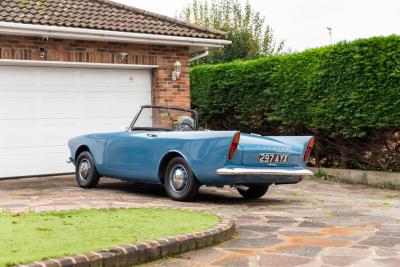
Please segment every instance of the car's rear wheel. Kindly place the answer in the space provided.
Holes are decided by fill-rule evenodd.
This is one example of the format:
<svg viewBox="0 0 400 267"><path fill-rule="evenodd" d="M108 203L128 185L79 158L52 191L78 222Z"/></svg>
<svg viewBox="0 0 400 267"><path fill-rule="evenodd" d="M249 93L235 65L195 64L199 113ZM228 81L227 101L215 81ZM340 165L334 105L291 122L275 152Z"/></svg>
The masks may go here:
<svg viewBox="0 0 400 267"><path fill-rule="evenodd" d="M265 195L268 190L269 186L270 185L252 185L245 189L237 188L238 191L244 198L249 199L256 199L260 198Z"/></svg>
<svg viewBox="0 0 400 267"><path fill-rule="evenodd" d="M97 171L95 165L93 158L90 152L88 151L84 151L77 157L75 175L76 173L76 179L80 187L85 188L93 188L97 186L100 178L100 176Z"/></svg>
<svg viewBox="0 0 400 267"><path fill-rule="evenodd" d="M194 176L192 171L187 163L184 159L180 157L176 157L169 162L166 168L164 185L167 193L169 197L175 200L180 201L188 201L194 199L197 195L200 185Z"/></svg>

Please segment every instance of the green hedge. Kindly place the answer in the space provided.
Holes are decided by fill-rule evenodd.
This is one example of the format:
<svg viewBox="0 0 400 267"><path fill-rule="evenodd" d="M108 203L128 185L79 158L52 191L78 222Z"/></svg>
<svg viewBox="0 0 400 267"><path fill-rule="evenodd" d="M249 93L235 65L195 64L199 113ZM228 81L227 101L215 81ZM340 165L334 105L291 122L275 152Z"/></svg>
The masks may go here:
<svg viewBox="0 0 400 267"><path fill-rule="evenodd" d="M351 138L365 136L370 129L400 129L400 36L393 35L388 37L379 37L339 43L331 46L309 50L299 53L268 57L251 61L235 62L226 64L201 66L193 68L190 73L191 81L192 105L199 113L202 125L206 127L221 128L233 127L246 131L263 131L269 127L275 126L285 130L301 126L316 132L324 131L331 137Z"/></svg>

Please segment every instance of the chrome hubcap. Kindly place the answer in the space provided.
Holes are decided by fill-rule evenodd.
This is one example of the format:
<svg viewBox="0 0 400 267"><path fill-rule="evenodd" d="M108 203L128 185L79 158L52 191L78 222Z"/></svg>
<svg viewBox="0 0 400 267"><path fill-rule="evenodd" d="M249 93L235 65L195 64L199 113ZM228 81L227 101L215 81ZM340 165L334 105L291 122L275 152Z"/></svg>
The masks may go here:
<svg viewBox="0 0 400 267"><path fill-rule="evenodd" d="M188 179L188 175L184 166L180 165L177 165L171 170L169 179L171 187L176 192L182 192L185 188L187 184Z"/></svg>
<svg viewBox="0 0 400 267"><path fill-rule="evenodd" d="M87 159L83 159L80 163L79 170L79 175L81 179L86 181L89 175L90 167L90 163Z"/></svg>

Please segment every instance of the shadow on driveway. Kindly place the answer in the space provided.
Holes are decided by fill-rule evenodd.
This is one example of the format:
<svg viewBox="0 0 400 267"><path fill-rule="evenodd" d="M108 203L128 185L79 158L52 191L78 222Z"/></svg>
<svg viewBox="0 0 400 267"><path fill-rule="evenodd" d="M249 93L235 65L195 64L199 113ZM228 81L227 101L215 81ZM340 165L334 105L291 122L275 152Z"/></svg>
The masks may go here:
<svg viewBox="0 0 400 267"><path fill-rule="evenodd" d="M113 193L122 196L127 195L139 198L153 198L154 200L161 199L170 200L167 195L163 186L155 184L149 184L133 183L107 178L102 178L98 186L93 189L81 189L77 184L74 176L69 176L43 177L29 178L25 178L10 180L0 180L0 187L3 192L15 193L18 195L20 192L27 191L31 194L34 192L40 192L41 195L51 195L55 192L70 191L82 191L82 194L89 195L92 193L96 195L104 193L109 194ZM199 196L190 203L202 204L225 205L229 205L233 206L238 205L263 206L270 205L279 206L301 202L301 200L282 198L272 197L274 191L280 189L272 186L263 198L254 200L249 200L242 197L234 190L230 190L226 188L223 190L217 188L201 186ZM180 206L179 202L170 201Z"/></svg>
<svg viewBox="0 0 400 267"><path fill-rule="evenodd" d="M226 190L222 191L215 188L202 186L197 197L190 202L201 204L214 204L218 205L220 204L227 205L225 204L234 205L250 205L254 206L261 205L259 206L272 205L282 205L293 204L297 202L303 202L300 200L278 199L269 197L270 191L262 198L254 200L246 199L242 197L234 190ZM163 186L155 184L152 185L148 184L133 183L125 182L112 182L107 183L102 183L95 189L100 190L117 190L121 192L137 194L147 197L165 198L169 199ZM270 188L271 191L278 188Z"/></svg>

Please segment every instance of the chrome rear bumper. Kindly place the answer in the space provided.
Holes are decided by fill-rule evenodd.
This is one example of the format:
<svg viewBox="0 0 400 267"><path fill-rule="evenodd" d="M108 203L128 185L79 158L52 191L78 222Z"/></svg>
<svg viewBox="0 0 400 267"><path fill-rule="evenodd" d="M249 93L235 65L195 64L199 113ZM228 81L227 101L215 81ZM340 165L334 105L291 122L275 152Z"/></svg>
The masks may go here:
<svg viewBox="0 0 400 267"><path fill-rule="evenodd" d="M225 176L240 175L246 176L247 175L265 175L286 176L312 176L313 172L309 170L305 169L271 169L251 168L222 168L217 170L217 174Z"/></svg>

